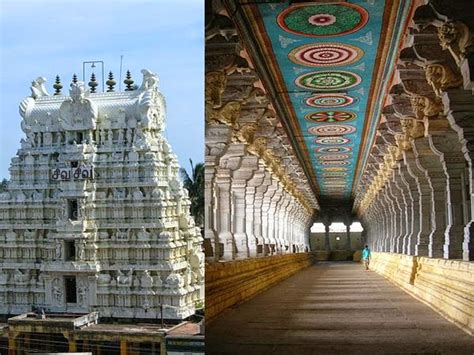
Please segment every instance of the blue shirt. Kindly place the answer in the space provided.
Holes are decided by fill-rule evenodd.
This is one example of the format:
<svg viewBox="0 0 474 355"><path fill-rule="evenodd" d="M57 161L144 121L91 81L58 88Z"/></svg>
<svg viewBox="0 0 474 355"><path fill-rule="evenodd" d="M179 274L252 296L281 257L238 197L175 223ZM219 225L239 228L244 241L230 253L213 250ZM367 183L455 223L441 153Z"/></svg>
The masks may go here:
<svg viewBox="0 0 474 355"><path fill-rule="evenodd" d="M369 259L370 257L370 255L371 253L369 248L364 248L362 254L362 259Z"/></svg>

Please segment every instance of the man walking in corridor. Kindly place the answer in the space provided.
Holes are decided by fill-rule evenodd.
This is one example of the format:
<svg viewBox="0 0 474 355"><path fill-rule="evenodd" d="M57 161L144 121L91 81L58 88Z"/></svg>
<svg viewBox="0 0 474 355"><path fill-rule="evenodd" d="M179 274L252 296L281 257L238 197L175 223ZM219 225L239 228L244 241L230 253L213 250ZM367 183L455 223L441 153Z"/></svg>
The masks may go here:
<svg viewBox="0 0 474 355"><path fill-rule="evenodd" d="M369 266L371 254L371 252L368 246L369 245L365 245L365 247L362 252L362 259L364 264L366 268L366 270L369 270Z"/></svg>

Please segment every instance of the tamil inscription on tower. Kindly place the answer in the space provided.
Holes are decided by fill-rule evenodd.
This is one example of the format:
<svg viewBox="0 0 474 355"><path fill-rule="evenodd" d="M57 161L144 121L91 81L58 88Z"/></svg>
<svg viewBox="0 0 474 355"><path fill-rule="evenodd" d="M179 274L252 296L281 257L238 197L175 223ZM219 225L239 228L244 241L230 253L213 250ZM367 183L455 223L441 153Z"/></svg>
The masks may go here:
<svg viewBox="0 0 474 355"><path fill-rule="evenodd" d="M189 213L190 200L178 177L178 161L162 134L165 123L165 100L158 88L159 81L157 75L148 70L142 70L143 82L137 87L127 72L125 92L114 91L115 81L110 73L107 92L96 92L97 83L94 75L88 87L74 76L68 95L61 93L62 85L57 76L54 95L47 94L42 76L31 83L32 94L20 103L21 127L26 136L10 166L11 179L6 192L0 193L0 314L17 314L29 311L34 307L53 312L82 313L97 310L101 317L120 318L158 318L162 308L164 318L181 319L195 313L194 305L202 299L203 271L202 238Z"/></svg>

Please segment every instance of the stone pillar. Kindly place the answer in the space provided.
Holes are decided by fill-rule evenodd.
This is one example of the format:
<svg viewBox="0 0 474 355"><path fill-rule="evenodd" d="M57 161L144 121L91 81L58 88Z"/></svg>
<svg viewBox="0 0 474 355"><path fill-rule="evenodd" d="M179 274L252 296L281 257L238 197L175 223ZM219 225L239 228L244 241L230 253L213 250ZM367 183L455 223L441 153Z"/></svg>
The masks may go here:
<svg viewBox="0 0 474 355"><path fill-rule="evenodd" d="M472 161L474 156L474 123L472 119L472 112L474 112L474 99L471 92L463 89L447 89L442 95L442 100L444 108L444 112L453 130L457 132L461 144L461 148L468 165L468 191L466 195L470 195L470 203L466 203L468 219L464 229L463 250L463 260L474 260L474 230L474 178Z"/></svg>
<svg viewBox="0 0 474 355"><path fill-rule="evenodd" d="M408 173L406 165L404 161L399 164L398 171L401 183L404 187L404 192L407 209L407 234L403 241L402 249L402 253L410 255L414 255L415 247L415 241L417 240L420 229L420 197L417 185L415 179Z"/></svg>
<svg viewBox="0 0 474 355"><path fill-rule="evenodd" d="M216 250L222 250L222 255L219 259L226 260L230 260L234 259L235 249L233 243L233 237L231 231L231 192L230 188L231 184L230 169L218 169L216 176L216 191L218 203L217 206L218 210L217 223L219 246Z"/></svg>
<svg viewBox="0 0 474 355"><path fill-rule="evenodd" d="M276 191L277 187L278 181L272 177L271 179L271 183L268 187L264 195L262 205L262 235L264 242L264 255L273 255L273 250L271 246L271 236L272 230L270 230L270 224L272 223L273 217L270 212L271 202Z"/></svg>
<svg viewBox="0 0 474 355"><path fill-rule="evenodd" d="M372 250L379 251L377 241L381 239L375 236L380 236L380 225L381 223L379 215L378 217L377 202L375 198L370 205L366 208L367 213L367 217L365 217L365 212L360 216L362 220L364 220L365 225L368 230L366 243L371 245ZM376 219L379 223L374 223Z"/></svg>
<svg viewBox="0 0 474 355"><path fill-rule="evenodd" d="M69 352L76 352L77 350L77 346L76 341L74 337L75 336L69 336L68 339Z"/></svg>
<svg viewBox="0 0 474 355"><path fill-rule="evenodd" d="M257 241L257 255L265 255L265 244L263 236L263 217L262 210L263 200L269 185L271 184L271 176L269 172L264 171L264 178L262 184L256 188L256 193L254 203L254 227L255 234ZM259 245L261 250L258 253Z"/></svg>
<svg viewBox="0 0 474 355"><path fill-rule="evenodd" d="M400 162L394 169L393 181L394 189L396 195L399 203L400 213L400 232L397 240L395 249L397 253L404 253L405 249L405 241L409 233L410 227L408 217L408 211L409 207L407 201L405 193L405 189L406 187L401 180L399 173Z"/></svg>
<svg viewBox="0 0 474 355"><path fill-rule="evenodd" d="M166 349L166 345L165 336L164 336L159 340L161 340L160 343L160 355L166 355L167 353Z"/></svg>
<svg viewBox="0 0 474 355"><path fill-rule="evenodd" d="M278 230L278 223L277 212L281 202L283 191L281 184L280 184L277 179L276 184L276 190L270 202L269 213L270 216L269 221L269 236L270 242L273 247L273 252L281 255L281 246L279 240L277 240Z"/></svg>
<svg viewBox="0 0 474 355"><path fill-rule="evenodd" d="M433 222L432 222L434 211L432 196L433 192L430 184L424 171L417 163L414 153L411 151L406 151L404 154L404 162L407 167L407 171L417 184L419 195L421 199L419 202L420 231L417 238L415 248L415 255L420 256L428 256L428 248L433 228Z"/></svg>
<svg viewBox="0 0 474 355"><path fill-rule="evenodd" d="M323 225L325 225L325 247L326 251L330 252L331 246L330 246L329 229L329 225L331 224L327 224L327 222Z"/></svg>
<svg viewBox="0 0 474 355"><path fill-rule="evenodd" d="M350 231L351 221L349 220L347 221L346 222L346 248L349 253L352 251L351 240L351 236Z"/></svg>
<svg viewBox="0 0 474 355"><path fill-rule="evenodd" d="M384 252L392 252L393 239L395 232L395 211L393 207L393 204L387 193L388 187L384 186L379 193L381 197L382 205L384 206L383 211L385 218L384 223L385 229L384 244L383 248Z"/></svg>
<svg viewBox="0 0 474 355"><path fill-rule="evenodd" d="M382 198L380 191L376 197L377 211L378 221L379 219L378 235L375 237L378 241L378 250L381 252L385 252L386 238L388 237L387 222L386 224L387 219L386 214L387 210L383 202L384 202Z"/></svg>
<svg viewBox="0 0 474 355"><path fill-rule="evenodd" d="M428 256L438 258L443 257L443 247L444 243L446 226L447 186L447 178L440 161L440 157L441 153L432 146L429 137L414 139L413 149L419 165L424 172L432 189L433 217L433 231L430 237Z"/></svg>
<svg viewBox="0 0 474 355"><path fill-rule="evenodd" d="M370 225L370 239L371 237L370 243L367 240L368 244L371 244L372 250L380 252L381 250L381 242L383 233L382 228L383 230L383 217L379 211L379 204L378 197L379 196L375 197L370 206L367 207L370 209L370 217L368 220L367 225Z"/></svg>
<svg viewBox="0 0 474 355"><path fill-rule="evenodd" d="M403 210L397 189L394 182L394 173L392 176L387 182L387 192L392 202L394 213L394 233L392 239L390 252L399 253L399 246L400 240L403 234L404 225L402 215L403 217Z"/></svg>
<svg viewBox="0 0 474 355"><path fill-rule="evenodd" d="M128 345L126 340L122 339L120 339L120 355L128 355Z"/></svg>
<svg viewBox="0 0 474 355"><path fill-rule="evenodd" d="M281 243L282 247L282 253L285 254L290 252L290 248L288 238L286 231L286 217L287 209L289 202L289 195L285 190L283 193L282 199L277 216L278 220L278 234L277 239Z"/></svg>
<svg viewBox="0 0 474 355"><path fill-rule="evenodd" d="M205 169L205 189L204 194L205 200L204 231L206 254L206 259L213 261L219 261L221 252L218 236L217 229L214 223L219 214L219 202L215 195L217 195L215 183L216 170L221 155L226 153L224 148L229 138L231 128L225 125L219 125L215 126L206 126L206 146Z"/></svg>
<svg viewBox="0 0 474 355"><path fill-rule="evenodd" d="M296 214L297 214L298 208L299 210L298 204L294 197L291 197L291 203L290 208L288 214L288 228L289 238L296 249L294 252L298 252L300 248L299 244L297 227L294 219Z"/></svg>
<svg viewBox="0 0 474 355"><path fill-rule="evenodd" d="M235 252L235 258L240 259L247 258L249 254L247 237L245 231L245 193L246 187L245 180L233 180L232 187L232 227L234 244Z"/></svg>
<svg viewBox="0 0 474 355"><path fill-rule="evenodd" d="M246 230L246 191L249 180L253 177L254 173L258 168L258 157L251 155L240 158L240 163L236 163L232 176L232 183L231 187L232 191L232 205L233 227L232 231L236 250L236 258L249 258L249 242ZM245 148L244 144L234 145L238 147L238 151L243 154Z"/></svg>
<svg viewBox="0 0 474 355"><path fill-rule="evenodd" d="M293 242L292 237L290 231L290 213L292 200L292 196L287 193L285 196L286 196L285 201L286 201L282 214L283 214L282 219L282 232L281 230L283 240L287 249L286 253L292 253L293 251Z"/></svg>
<svg viewBox="0 0 474 355"><path fill-rule="evenodd" d="M25 350L30 349L30 333L24 333L23 338L23 349Z"/></svg>
<svg viewBox="0 0 474 355"><path fill-rule="evenodd" d="M272 238L274 246L275 252L277 254L282 254L282 244L279 239L280 227L280 221L279 216L284 196L284 191L282 186L279 182L278 187L276 192L272 201L271 208L272 221L271 225L272 229Z"/></svg>
<svg viewBox="0 0 474 355"><path fill-rule="evenodd" d="M449 124L447 120L443 119L441 120L430 120L430 142L436 149L442 153L440 157L441 163L447 178L447 204L446 208L447 220L445 234L445 240L443 248L443 254L446 259L453 258L458 259L462 258L462 248L464 225L464 211L465 205L463 199L463 190L462 179L467 163L463 155L457 134L448 127L445 127ZM437 129L441 123L441 129Z"/></svg>
<svg viewBox="0 0 474 355"><path fill-rule="evenodd" d="M17 338L19 334L18 332L8 331L8 355L16 355L17 353L17 343L16 338Z"/></svg>
<svg viewBox="0 0 474 355"><path fill-rule="evenodd" d="M370 245L371 249L375 251L380 251L378 241L381 239L376 237L380 235L380 226L381 222L376 208L377 202L371 204L370 208L369 215L365 224L368 231L367 237L366 244Z"/></svg>
<svg viewBox="0 0 474 355"><path fill-rule="evenodd" d="M262 185L265 175L265 174L261 167L255 172L253 177L248 183L246 188L245 197L245 229L248 239L249 257L257 257L257 236L259 231L257 231L257 225L261 225L260 221L257 222L255 218L256 216L255 210L256 206L255 202L257 194L257 188ZM260 217L261 219L261 212Z"/></svg>

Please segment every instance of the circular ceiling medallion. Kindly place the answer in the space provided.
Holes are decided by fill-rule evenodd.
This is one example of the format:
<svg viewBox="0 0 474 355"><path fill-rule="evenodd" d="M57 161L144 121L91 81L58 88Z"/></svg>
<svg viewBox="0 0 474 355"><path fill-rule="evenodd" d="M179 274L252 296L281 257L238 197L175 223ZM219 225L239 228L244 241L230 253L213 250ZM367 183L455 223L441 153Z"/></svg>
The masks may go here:
<svg viewBox="0 0 474 355"><path fill-rule="evenodd" d="M321 160L325 161L332 160L344 160L349 159L349 155L347 154L329 154L327 155L321 155L318 157L320 161Z"/></svg>
<svg viewBox="0 0 474 355"><path fill-rule="evenodd" d="M349 147L319 147L315 149L316 154L317 153L344 153L351 152L353 148Z"/></svg>
<svg viewBox="0 0 474 355"><path fill-rule="evenodd" d="M342 107L350 105L354 102L354 98L344 94L332 93L319 93L321 94L316 94L306 99L305 103L310 106L319 108L338 107Z"/></svg>
<svg viewBox="0 0 474 355"><path fill-rule="evenodd" d="M312 37L328 37L346 35L354 32L360 29L367 23L369 16L367 10L360 6L349 3L338 3L336 4L303 4L292 6L286 9L279 14L277 20L278 25L285 31L295 34Z"/></svg>
<svg viewBox="0 0 474 355"><path fill-rule="evenodd" d="M362 79L359 75L350 72L344 71L318 71L320 72L315 72L304 74L300 76L296 79L295 84L300 87L313 90L329 91L336 90L352 88L360 83Z"/></svg>
<svg viewBox="0 0 474 355"><path fill-rule="evenodd" d="M320 137L315 139L315 143L325 145L334 145L345 144L351 141L350 140L350 139L344 137L336 136L331 136L327 137Z"/></svg>
<svg viewBox="0 0 474 355"><path fill-rule="evenodd" d="M305 119L315 122L325 123L344 122L350 121L354 120L357 116L354 112L344 111L327 111L323 112L316 112L305 115Z"/></svg>
<svg viewBox="0 0 474 355"><path fill-rule="evenodd" d="M291 51L288 56L291 61L299 65L315 67L328 66L339 66L352 64L360 60L364 53L360 48L352 45L337 43L322 43L318 44L309 44L298 47Z"/></svg>
<svg viewBox="0 0 474 355"><path fill-rule="evenodd" d="M349 161L343 160L333 160L329 161L322 161L321 164L324 165L348 165L349 163Z"/></svg>
<svg viewBox="0 0 474 355"><path fill-rule="evenodd" d="M339 124L335 125L323 125L313 126L307 129L310 134L321 136L334 136L350 134L356 132L356 128L354 126L348 125Z"/></svg>

